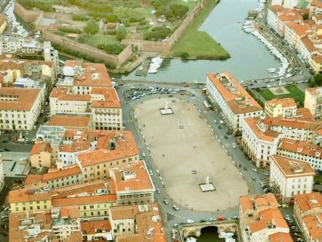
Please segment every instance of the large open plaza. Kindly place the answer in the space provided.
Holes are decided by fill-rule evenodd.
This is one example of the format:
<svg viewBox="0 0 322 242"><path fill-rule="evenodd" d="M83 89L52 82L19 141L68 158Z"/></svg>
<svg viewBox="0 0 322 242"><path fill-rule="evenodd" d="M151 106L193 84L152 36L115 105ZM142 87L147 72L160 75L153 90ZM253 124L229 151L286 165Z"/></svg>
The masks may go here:
<svg viewBox="0 0 322 242"><path fill-rule="evenodd" d="M248 193L248 188L246 183L235 166L226 154L225 150L219 142L196 106L192 102L178 99L174 98L165 98L146 100L137 105L135 112L135 117L137 121L143 137L152 157L152 161L161 174L162 182L156 173L152 176L157 188L163 181L167 195L176 203L186 208L201 211L221 211L237 205L239 197ZM164 114L159 110L172 109L173 113Z"/></svg>

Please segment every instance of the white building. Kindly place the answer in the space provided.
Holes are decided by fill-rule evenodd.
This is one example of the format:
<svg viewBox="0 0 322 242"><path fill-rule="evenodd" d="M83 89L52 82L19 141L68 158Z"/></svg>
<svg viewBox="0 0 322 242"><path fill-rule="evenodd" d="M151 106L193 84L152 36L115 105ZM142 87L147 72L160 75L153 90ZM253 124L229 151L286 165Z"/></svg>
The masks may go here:
<svg viewBox="0 0 322 242"><path fill-rule="evenodd" d="M207 93L209 98L215 105L221 109L224 118L229 129L230 129L235 133L242 130L242 120L247 117L259 117L263 112L262 108L249 94L235 78L227 72L221 73L215 73L207 74L207 79L206 83Z"/></svg>
<svg viewBox="0 0 322 242"><path fill-rule="evenodd" d="M315 171L311 167L309 163L297 160L290 159L285 157L277 156L270 156L271 163L270 174L270 181L269 179L270 186L274 191L280 201L285 202L289 202L295 195L300 194L311 193L313 186L313 179L315 175Z"/></svg>
<svg viewBox="0 0 322 242"><path fill-rule="evenodd" d="M32 130L34 127L34 125L37 120L41 110L41 93L40 89L20 88L0 88L0 130Z"/></svg>
<svg viewBox="0 0 322 242"><path fill-rule="evenodd" d="M264 115L260 118L245 118L242 123L243 123L242 128L242 146L247 155L249 156L251 161L255 163L257 167L264 167L269 166L269 156L276 154L279 140L283 137L282 133L271 131L268 126L263 121Z"/></svg>

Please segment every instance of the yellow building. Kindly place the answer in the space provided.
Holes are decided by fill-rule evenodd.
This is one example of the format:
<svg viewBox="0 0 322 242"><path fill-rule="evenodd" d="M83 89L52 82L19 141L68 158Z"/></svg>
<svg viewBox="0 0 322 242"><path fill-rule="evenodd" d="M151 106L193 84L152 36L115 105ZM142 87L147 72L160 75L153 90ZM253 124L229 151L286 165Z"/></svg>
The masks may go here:
<svg viewBox="0 0 322 242"><path fill-rule="evenodd" d="M22 188L17 190L11 190L8 197L11 211L11 213L15 213L27 211L41 211L45 210L50 209L52 208L52 204L51 199L52 199L51 194L48 189L47 184L38 184L40 185L30 186L26 188Z"/></svg>
<svg viewBox="0 0 322 242"><path fill-rule="evenodd" d="M273 99L265 102L265 114L269 116L270 117L274 117L281 116L284 118L295 117L297 112L297 106L295 101L291 98L285 98L281 99Z"/></svg>

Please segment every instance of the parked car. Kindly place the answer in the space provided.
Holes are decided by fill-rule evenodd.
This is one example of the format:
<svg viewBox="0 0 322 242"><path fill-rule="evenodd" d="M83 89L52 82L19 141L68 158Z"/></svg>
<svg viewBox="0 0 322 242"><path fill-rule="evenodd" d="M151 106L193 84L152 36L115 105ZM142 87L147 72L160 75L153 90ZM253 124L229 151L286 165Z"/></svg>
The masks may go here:
<svg viewBox="0 0 322 242"><path fill-rule="evenodd" d="M156 191L159 195L160 193L160 189L158 188L157 187Z"/></svg>
<svg viewBox="0 0 322 242"><path fill-rule="evenodd" d="M168 201L165 199L163 199L163 202L166 204L168 204Z"/></svg>
<svg viewBox="0 0 322 242"><path fill-rule="evenodd" d="M173 205L172 208L177 211L180 209L175 205Z"/></svg>
<svg viewBox="0 0 322 242"><path fill-rule="evenodd" d="M188 219L187 218L187 223L194 223L194 220Z"/></svg>

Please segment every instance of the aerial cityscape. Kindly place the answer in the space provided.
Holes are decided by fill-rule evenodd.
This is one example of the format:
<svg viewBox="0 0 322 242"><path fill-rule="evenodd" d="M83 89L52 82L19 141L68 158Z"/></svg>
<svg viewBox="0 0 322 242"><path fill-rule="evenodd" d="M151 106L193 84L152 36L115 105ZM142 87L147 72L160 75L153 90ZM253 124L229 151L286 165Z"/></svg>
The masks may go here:
<svg viewBox="0 0 322 242"><path fill-rule="evenodd" d="M322 241L322 60L321 33L322 0L176 0L125 0L113 1L91 0L1 0L0 8L0 241L19 242L51 241L180 242L236 241L261 242ZM205 31L206 25L216 29L216 34ZM213 12L218 18L220 29L213 22Z"/></svg>

